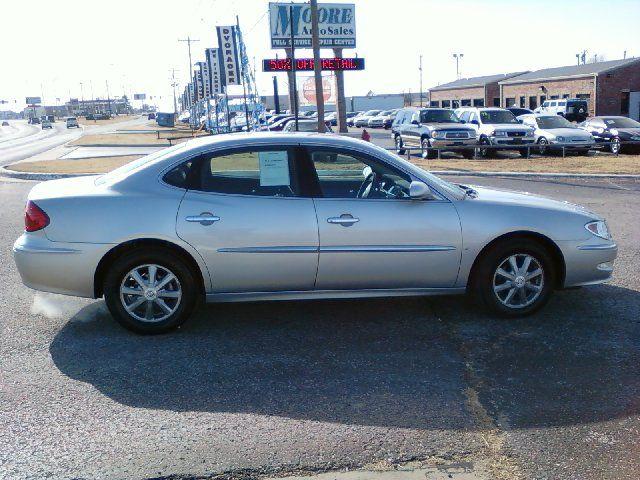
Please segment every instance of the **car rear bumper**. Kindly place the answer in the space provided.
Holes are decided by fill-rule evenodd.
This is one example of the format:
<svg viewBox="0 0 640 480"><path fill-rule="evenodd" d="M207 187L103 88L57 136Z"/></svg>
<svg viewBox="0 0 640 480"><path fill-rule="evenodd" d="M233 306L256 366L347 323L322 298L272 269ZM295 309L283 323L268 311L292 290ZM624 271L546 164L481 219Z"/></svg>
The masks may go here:
<svg viewBox="0 0 640 480"><path fill-rule="evenodd" d="M615 259L617 255L617 246L614 242L602 241L598 241L594 240L575 242L558 242L564 257L566 269L564 287L571 287L597 284L605 282L611 279Z"/></svg>
<svg viewBox="0 0 640 480"><path fill-rule="evenodd" d="M108 244L71 243L53 242L49 240L40 232L23 234L14 244L13 249L15 263L24 284L30 288L42 291L90 298L94 298L94 275L99 261L114 245Z"/></svg>

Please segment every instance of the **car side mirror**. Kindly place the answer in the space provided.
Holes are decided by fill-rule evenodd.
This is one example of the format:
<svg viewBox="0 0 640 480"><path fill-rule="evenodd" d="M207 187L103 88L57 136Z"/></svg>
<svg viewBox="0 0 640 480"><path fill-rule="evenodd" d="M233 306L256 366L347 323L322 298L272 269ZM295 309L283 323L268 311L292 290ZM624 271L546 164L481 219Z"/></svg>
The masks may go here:
<svg viewBox="0 0 640 480"><path fill-rule="evenodd" d="M466 120L460 120L461 125L462 124L466 124L467 123Z"/></svg>
<svg viewBox="0 0 640 480"><path fill-rule="evenodd" d="M478 120L474 120L476 119L472 120L468 123L473 124L479 126L479 124Z"/></svg>
<svg viewBox="0 0 640 480"><path fill-rule="evenodd" d="M412 181L410 185L409 193L411 199L417 199L415 200L421 199L432 198L433 196L429 186L423 182L419 181Z"/></svg>
<svg viewBox="0 0 640 480"><path fill-rule="evenodd" d="M417 120L413 120L412 119L411 124L418 126L420 126L420 122Z"/></svg>

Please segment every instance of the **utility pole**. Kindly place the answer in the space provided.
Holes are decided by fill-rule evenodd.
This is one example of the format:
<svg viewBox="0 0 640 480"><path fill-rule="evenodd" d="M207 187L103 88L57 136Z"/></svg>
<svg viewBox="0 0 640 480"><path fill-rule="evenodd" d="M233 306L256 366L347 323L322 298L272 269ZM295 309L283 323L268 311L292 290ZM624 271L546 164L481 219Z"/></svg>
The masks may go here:
<svg viewBox="0 0 640 480"><path fill-rule="evenodd" d="M107 96L108 107L109 113L110 115L112 112L110 100L110 97L108 80L105 80Z"/></svg>
<svg viewBox="0 0 640 480"><path fill-rule="evenodd" d="M421 54L419 57L419 64L420 84L420 105L422 108L423 104L423 66L422 61L423 57Z"/></svg>
<svg viewBox="0 0 640 480"><path fill-rule="evenodd" d="M295 131L298 132L299 130L298 115L298 97L297 88L296 71L295 48L294 44L295 38L294 34L293 11L293 5L289 6L290 28L290 35L291 47L290 51L292 66L292 79L293 103L292 107L294 116L294 121Z"/></svg>
<svg viewBox="0 0 640 480"><path fill-rule="evenodd" d="M456 60L456 78L458 79L460 78L459 67L459 61L463 58L464 54L462 53L454 53L453 56Z"/></svg>
<svg viewBox="0 0 640 480"><path fill-rule="evenodd" d="M324 122L324 92L322 76L322 67L320 57L319 32L318 15L318 7L317 0L310 0L312 36L312 43L314 63L314 70L316 97L317 119L317 129L319 133L324 133L326 129Z"/></svg>
<svg viewBox="0 0 640 480"><path fill-rule="evenodd" d="M83 87L83 82L79 82L81 91L81 97L82 113L86 114L85 106L84 102Z"/></svg>
<svg viewBox="0 0 640 480"><path fill-rule="evenodd" d="M338 133L348 133L348 128L346 124L346 101L344 91L344 71L338 69L335 73L335 82L337 98L336 105ZM342 58L342 48L334 48L333 50L335 58ZM353 102L352 100L351 108L353 109Z"/></svg>
<svg viewBox="0 0 640 480"><path fill-rule="evenodd" d="M178 114L177 109L176 90L175 89L177 85L177 83L175 79L175 72L178 70L174 68L171 69L172 76L172 80L171 84L173 91L174 116Z"/></svg>
<svg viewBox="0 0 640 480"><path fill-rule="evenodd" d="M274 101L275 113L278 114L280 113L280 107L279 98L278 87L277 78L274 74L273 79L273 83Z"/></svg>
<svg viewBox="0 0 640 480"><path fill-rule="evenodd" d="M189 66L187 72L189 76L189 82L193 82L192 75L192 69L193 65L191 51L191 43L201 41L198 39L191 39L189 35L186 39L178 39L179 42L187 42L188 48ZM191 104L190 121L190 125L193 125L195 121L194 117L195 115L194 110L195 112L195 102Z"/></svg>

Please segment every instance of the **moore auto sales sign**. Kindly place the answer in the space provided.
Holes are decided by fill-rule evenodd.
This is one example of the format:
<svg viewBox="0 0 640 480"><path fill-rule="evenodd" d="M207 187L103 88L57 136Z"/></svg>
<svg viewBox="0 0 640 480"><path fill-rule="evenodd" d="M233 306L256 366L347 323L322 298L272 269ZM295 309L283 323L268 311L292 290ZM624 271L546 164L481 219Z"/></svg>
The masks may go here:
<svg viewBox="0 0 640 480"><path fill-rule="evenodd" d="M308 3L269 3L271 46L275 49L291 47L291 26L293 25L294 46L298 48L312 48L311 33L311 10ZM355 4L327 3L320 3L318 7L319 30L320 46L324 48L356 48Z"/></svg>

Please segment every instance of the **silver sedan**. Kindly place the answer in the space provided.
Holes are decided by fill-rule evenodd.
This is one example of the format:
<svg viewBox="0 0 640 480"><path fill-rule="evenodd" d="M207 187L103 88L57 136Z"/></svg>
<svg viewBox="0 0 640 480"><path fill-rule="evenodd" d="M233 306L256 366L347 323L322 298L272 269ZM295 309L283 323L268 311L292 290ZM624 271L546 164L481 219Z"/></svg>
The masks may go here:
<svg viewBox="0 0 640 480"><path fill-rule="evenodd" d="M513 317L530 314L545 304L554 289L604 282L610 279L617 250L603 219L579 206L527 194L449 183L368 142L333 135L256 133L218 136L194 140L155 153L104 175L58 180L37 184L29 194L25 216L25 233L14 243L14 256L24 284L34 289L70 295L98 298L103 296L111 313L124 326L140 333L162 333L183 324L202 298L209 302L398 296L473 293L484 307L502 316Z"/></svg>

